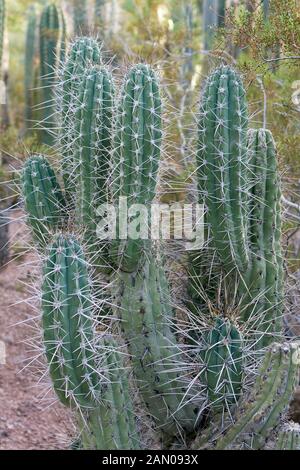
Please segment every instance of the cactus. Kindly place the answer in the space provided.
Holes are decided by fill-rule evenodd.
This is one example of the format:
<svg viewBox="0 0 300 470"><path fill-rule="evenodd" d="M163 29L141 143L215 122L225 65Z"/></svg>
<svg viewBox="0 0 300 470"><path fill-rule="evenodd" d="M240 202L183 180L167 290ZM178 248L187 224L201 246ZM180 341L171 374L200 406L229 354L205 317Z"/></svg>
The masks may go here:
<svg viewBox="0 0 300 470"><path fill-rule="evenodd" d="M0 0L0 69L2 72L2 66L3 52L4 32L5 27L6 7L5 0Z"/></svg>
<svg viewBox="0 0 300 470"><path fill-rule="evenodd" d="M106 0L95 0L94 15L94 26L98 34L100 34L100 38L104 36L103 32L104 24L104 17L103 19L104 13L104 9L106 2Z"/></svg>
<svg viewBox="0 0 300 470"><path fill-rule="evenodd" d="M79 221L85 229L85 241L92 255L100 251L99 240L96 236L97 225L99 218L97 211L101 204L107 203L107 183L109 171L109 162L111 147L111 136L113 105L113 86L112 77L106 69L95 66L87 68L83 75L82 82L78 94L77 111L75 115L75 135L78 135L74 163L78 168L78 178L79 186L78 207ZM107 264L107 257L102 252L100 258L97 262L104 269Z"/></svg>
<svg viewBox="0 0 300 470"><path fill-rule="evenodd" d="M288 422L279 430L274 447L271 448L274 450L300 450L300 424L292 422Z"/></svg>
<svg viewBox="0 0 300 470"><path fill-rule="evenodd" d="M280 222L280 187L277 174L275 146L271 133L263 129L249 131L247 145L247 107L244 90L239 76L228 67L221 67L213 73L207 83L203 94L199 122L199 144L197 157L200 200L205 202L207 209L206 219L211 233L210 241L217 253L221 266L228 278L237 277L239 284L239 293L241 300L241 321L252 320L257 332L257 347L268 345L281 335L281 308L283 292L283 269L280 242L281 231Z"/></svg>
<svg viewBox="0 0 300 470"><path fill-rule="evenodd" d="M128 385L128 379L124 369L122 357L115 344L111 339L103 338L99 347L101 368L98 372L93 315L93 301L91 295L87 265L80 245L70 236L66 237L59 235L50 246L48 250L43 272L42 297L42 326L49 371L55 392L63 404L76 410L80 409L79 418L82 444L83 448L118 449L135 449L139 447L137 434Z"/></svg>
<svg viewBox="0 0 300 470"><path fill-rule="evenodd" d="M204 0L203 5L203 23L204 45L204 50L208 50L212 48L215 32L216 27L217 29L218 23L218 11L219 13L218 4L218 0Z"/></svg>
<svg viewBox="0 0 300 470"><path fill-rule="evenodd" d="M73 27L75 36L80 36L88 33L88 9L86 0L73 0Z"/></svg>
<svg viewBox="0 0 300 470"><path fill-rule="evenodd" d="M51 237L51 233L56 231L62 224L65 204L62 192L53 170L46 159L39 155L37 155L27 159L23 169L21 177L22 187L22 192L24 200L25 209L28 215L27 221L35 238L38 242L40 246L44 247L48 244Z"/></svg>
<svg viewBox="0 0 300 470"><path fill-rule="evenodd" d="M124 82L119 105L114 141L113 166L113 199L117 201L122 197L127 197L127 205L142 204L148 208L155 196L156 180L160 155L160 147L162 135L161 124L161 101L156 77L152 70L146 65L139 64L131 68ZM112 243L112 257L122 270L131 272L135 270L139 262L142 262L142 256L147 240L130 238L126 240L117 240Z"/></svg>
<svg viewBox="0 0 300 470"><path fill-rule="evenodd" d="M67 59L61 70L57 96L57 106L60 117L59 143L62 156L62 171L66 195L66 200L70 203L74 203L74 194L76 194L77 184L77 167L73 162L74 144L76 137L76 132L74 128L75 112L78 105L78 92L81 80L85 70L88 64L100 65L100 49L97 43L94 39L82 37L76 40L71 46L69 54Z"/></svg>
<svg viewBox="0 0 300 470"><path fill-rule="evenodd" d="M241 392L243 373L243 345L241 335L237 328L226 319L218 317L213 328L203 335L204 350L201 352L203 363L205 367L205 381L208 391L208 398L216 411L223 409L225 401L227 407L238 402Z"/></svg>
<svg viewBox="0 0 300 470"><path fill-rule="evenodd" d="M63 14L54 4L50 4L43 9L40 21L40 35L39 39L40 57L40 66L41 82L43 89L43 99L44 115L42 123L44 128L43 137L43 141L49 145L53 144L55 124L54 113L54 89L56 81L56 73L57 61L65 47L65 34Z"/></svg>
<svg viewBox="0 0 300 470"><path fill-rule="evenodd" d="M299 379L299 343L281 344L274 344L268 349L252 389L244 395L239 403L235 414L233 418L221 416L205 432L205 436L201 436L195 440L192 446L194 449L205 448L213 448L217 450L233 449L235 450L252 449L256 450L264 448L273 431L280 423L287 410L291 396L296 389Z"/></svg>
<svg viewBox="0 0 300 470"><path fill-rule="evenodd" d="M264 129L248 130L247 105L241 80L235 71L223 65L211 75L204 90L199 121L199 142L197 152L199 200L207 206L204 247L190 256L188 288L192 295L193 312L176 310L176 299L164 267L166 257L159 246L146 239L123 239L119 232L116 240L97 241L98 204L112 202L116 205L121 197L126 197L128 206L143 204L147 211L155 199L162 137L161 102L157 77L149 66L136 64L125 77L117 107L114 106L112 78L106 67L99 65L100 55L97 43L84 38L74 42L60 76L58 103L62 124L60 134L63 156L61 165L66 195L71 193L71 185L66 184L67 173L73 177L73 212L70 208L47 161L39 156L28 159L22 174L23 194L29 223L45 257L42 291L42 323L47 361L54 388L60 400L75 411L80 434L80 446L86 449L137 449L143 445L136 424L136 403L131 398L133 391L142 399L139 403L148 410L142 413L147 425L151 425L163 444L176 447L225 449L266 448L282 422L299 377L299 345L295 343L269 344L280 339L283 296L283 265L281 247L280 185L277 171L275 146L270 132ZM109 305L110 316L101 310L103 302ZM103 257L108 269L103 277ZM76 229L76 236L68 233Z"/></svg>
<svg viewBox="0 0 300 470"><path fill-rule="evenodd" d="M33 124L34 97L35 70L36 68L36 35L37 19L36 10L34 5L31 5L28 12L27 29L26 35L25 56L24 84L25 98L25 125L27 132Z"/></svg>
<svg viewBox="0 0 300 470"><path fill-rule="evenodd" d="M173 325L174 317L168 285L163 268L157 267L157 263L151 261L146 261L142 269L133 273L120 273L120 307L121 327L124 333L132 359L134 372L143 398L150 412L160 429L169 434L176 434L181 427L184 431L192 432L199 424L201 398L199 403L199 389L189 384L188 378L182 369L184 362L180 349L176 343L176 338Z"/></svg>

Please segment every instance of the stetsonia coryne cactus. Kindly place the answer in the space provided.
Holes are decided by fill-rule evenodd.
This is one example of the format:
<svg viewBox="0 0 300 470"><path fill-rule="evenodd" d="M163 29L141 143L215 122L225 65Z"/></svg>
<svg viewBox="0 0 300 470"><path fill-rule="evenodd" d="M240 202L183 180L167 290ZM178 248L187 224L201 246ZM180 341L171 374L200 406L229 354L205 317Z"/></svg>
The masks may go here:
<svg viewBox="0 0 300 470"><path fill-rule="evenodd" d="M64 195L48 162L41 156L32 157L26 162L22 175L22 189L28 220L44 258L42 293L42 324L46 354L53 386L60 400L75 411L80 432L80 445L85 448L108 449L136 449L145 446L142 425L151 426L161 442L178 448L265 449L282 426L287 407L299 378L299 345L295 343L280 343L283 290L283 271L281 247L280 187L276 164L276 152L271 134L266 129L248 130L247 106L241 78L231 68L222 66L209 77L203 93L198 125L197 174L200 201L205 204L205 245L190 258L189 291L197 294L186 304L194 306L192 312L182 306L179 314L172 284L165 271L166 258L149 239L121 237L118 229L116 239L97 240L97 227L103 220L97 206L108 203L116 205L125 197L129 208L134 204L143 204L148 216L151 204L155 201L163 133L160 92L157 76L149 66L140 64L133 66L125 77L117 103L110 71L100 63L100 54L96 44L84 38L74 41L62 72L58 89L58 112L61 116L60 137L62 160L60 164L65 187ZM214 280L201 274L203 265L214 273ZM78 72L81 79L75 85L71 79ZM74 178L73 193L67 173ZM103 312L103 301L110 307ZM192 270L198 257L200 264Z"/></svg>
<svg viewBox="0 0 300 470"><path fill-rule="evenodd" d="M77 187L78 161L76 162L73 157L74 151L74 147L76 144L75 113L79 106L79 88L84 73L90 64L100 65L101 61L100 47L95 39L83 37L74 41L71 47L66 61L59 73L59 80L56 99L60 121L60 129L58 133L60 149L62 156L62 171L65 188L66 196L68 203L74 202L74 194L76 194Z"/></svg>
<svg viewBox="0 0 300 470"><path fill-rule="evenodd" d="M42 322L45 348L51 377L55 391L61 402L77 411L80 425L81 439L83 448L118 449L135 449L139 447L138 437L133 415L133 410L128 387L128 379L123 363L122 354L116 343L109 338L103 338L100 344L96 345L95 326L93 315L93 304L87 267L81 248L73 238L59 235L50 246L45 259L42 289Z"/></svg>
<svg viewBox="0 0 300 470"><path fill-rule="evenodd" d="M275 146L271 133L264 129L248 131L247 106L243 86L237 74L228 67L220 67L209 77L202 96L199 120L199 143L197 155L199 198L207 207L206 219L208 238L207 242L215 250L228 282L232 279L235 284L237 280L241 306L240 320L252 322L258 334L256 340L258 346L268 344L280 336L281 330L283 279L283 265L280 241L281 232L280 221L280 188L277 171Z"/></svg>
<svg viewBox="0 0 300 470"><path fill-rule="evenodd" d="M56 81L56 70L59 59L63 59L65 52L65 23L62 11L58 8L52 2L43 9L40 20L39 37L40 63L40 68L41 82L43 93L43 102L44 114L42 123L43 131L43 141L47 144L51 145L53 141L55 125L54 106L54 89Z"/></svg>
<svg viewBox="0 0 300 470"><path fill-rule="evenodd" d="M73 27L75 36L79 36L88 33L88 8L87 1L85 0L73 0Z"/></svg>
<svg viewBox="0 0 300 470"><path fill-rule="evenodd" d="M25 126L27 131L32 128L34 124L33 120L34 112L34 106L38 104L34 102L34 98L35 94L34 92L36 73L36 62L37 58L36 56L37 22L37 17L35 5L31 5L29 8L28 13L25 50L24 79L25 103Z"/></svg>

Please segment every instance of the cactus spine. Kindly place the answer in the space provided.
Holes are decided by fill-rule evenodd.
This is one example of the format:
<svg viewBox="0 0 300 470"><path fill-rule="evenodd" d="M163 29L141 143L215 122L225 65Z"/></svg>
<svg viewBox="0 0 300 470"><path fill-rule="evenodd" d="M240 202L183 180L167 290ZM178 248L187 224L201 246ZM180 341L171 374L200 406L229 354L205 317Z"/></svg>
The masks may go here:
<svg viewBox="0 0 300 470"><path fill-rule="evenodd" d="M44 115L42 123L44 128L43 137L44 142L49 145L53 144L55 124L54 113L54 89L56 81L56 70L58 58L65 47L65 35L63 14L54 4L50 4L43 9L40 21L40 36L39 40L40 56L40 64L41 82L43 89L43 97Z"/></svg>
<svg viewBox="0 0 300 470"><path fill-rule="evenodd" d="M27 29L26 35L25 56L25 68L24 73L25 81L24 85L25 95L25 125L27 132L33 124L34 94L35 71L36 67L36 42L37 20L36 10L34 5L31 5L28 12Z"/></svg>

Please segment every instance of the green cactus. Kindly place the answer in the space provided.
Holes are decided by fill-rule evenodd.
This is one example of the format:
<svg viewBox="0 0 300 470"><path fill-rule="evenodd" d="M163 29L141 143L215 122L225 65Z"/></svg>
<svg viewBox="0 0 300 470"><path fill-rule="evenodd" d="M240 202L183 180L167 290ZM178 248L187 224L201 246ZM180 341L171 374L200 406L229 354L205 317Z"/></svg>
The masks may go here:
<svg viewBox="0 0 300 470"><path fill-rule="evenodd" d="M5 0L0 0L0 69L2 72L2 67L3 51L4 33L5 27L6 7Z"/></svg>
<svg viewBox="0 0 300 470"><path fill-rule="evenodd" d="M74 195L76 194L78 179L77 180L78 168L74 163L73 157L74 151L74 145L76 145L76 132L74 126L75 114L77 106L78 94L81 80L85 70L88 65L99 65L101 60L100 57L100 49L95 39L82 37L76 40L71 46L66 62L62 68L60 75L58 90L57 107L59 111L60 119L60 128L58 133L60 149L62 154L62 171L67 200L70 204L74 203Z"/></svg>
<svg viewBox="0 0 300 470"><path fill-rule="evenodd" d="M99 219L97 212L100 206L108 202L107 183L109 172L110 155L112 143L111 138L113 107L113 78L105 68L94 66L86 69L82 77L82 82L78 92L78 99L77 110L75 114L75 128L76 142L76 151L74 157L74 162L78 169L79 194L77 200L79 221L85 230L85 241L92 255L100 251L100 243L96 232ZM102 269L111 268L107 264L108 260L106 254L102 252L97 262Z"/></svg>
<svg viewBox="0 0 300 470"><path fill-rule="evenodd" d="M88 10L87 1L85 0L73 0L73 27L75 36L80 36L88 33Z"/></svg>
<svg viewBox="0 0 300 470"><path fill-rule="evenodd" d="M124 81L118 104L114 109L112 79L106 68L99 66L100 54L96 43L85 38L75 41L61 74L58 103L61 116L62 168L66 194L72 194L66 175L73 176L74 212L66 205L54 173L46 160L39 156L27 160L22 174L23 192L28 221L45 257L42 291L42 322L46 354L53 386L60 400L75 411L80 434L80 446L86 449L136 449L142 446L136 423L136 403L129 398L136 392L148 411L143 413L147 425L152 426L162 443L174 447L230 449L267 448L275 431L276 436L299 378L299 344L269 344L280 337L283 295L283 265L281 247L280 189L274 143L270 132L262 129L247 131L247 108L244 91L239 75L224 65L212 74L204 88L199 125L199 143L197 153L199 200L207 206L204 247L191 256L189 287L195 307L192 312L181 311L181 302L176 310L176 296L162 266L166 258L149 240L116 238L105 253L108 268L112 257L114 264L109 274L101 272L102 241L96 239L97 204L109 202L118 203L120 197L127 197L127 205L143 204L148 212L156 191L162 134L161 103L157 78L149 66L138 64L131 68ZM71 228L81 234L87 258L75 236L67 234ZM103 302L109 306L111 315L102 314ZM129 387L130 376L126 368L134 373ZM111 169L107 163L111 154Z"/></svg>
<svg viewBox="0 0 300 470"><path fill-rule="evenodd" d="M104 9L106 2L106 0L95 0L94 15L94 25L95 29L100 36L101 37L105 36L104 35L104 30L103 32L104 26Z"/></svg>
<svg viewBox="0 0 300 470"><path fill-rule="evenodd" d="M280 185L277 172L276 153L274 141L271 132L264 129L248 131L249 179L253 186L250 191L249 206L249 224L248 228L249 250L249 266L245 278L245 282L241 286L241 290L245 292L243 300L245 307L242 313L243 320L248 320L252 316L259 334L264 333L262 345L267 345L280 336L282 328L283 275L283 262L281 246Z"/></svg>
<svg viewBox="0 0 300 470"><path fill-rule="evenodd" d="M28 215L27 221L35 238L41 247L45 247L49 242L52 233L59 229L62 225L65 213L64 211L65 205L64 198L59 183L56 178L55 174L48 161L42 155L37 155L27 159L21 174L22 194L23 194L25 209Z"/></svg>
<svg viewBox="0 0 300 470"><path fill-rule="evenodd" d="M273 450L300 450L300 424L292 422L287 422L289 423L284 424L277 434L276 441L274 445Z"/></svg>
<svg viewBox="0 0 300 470"><path fill-rule="evenodd" d="M215 31L218 26L218 13L219 11L218 0L203 0L203 18L204 50L211 50L214 41Z"/></svg>
<svg viewBox="0 0 300 470"><path fill-rule="evenodd" d="M25 97L25 127L27 131L33 126L34 106L36 104L34 101L34 94L36 62L36 49L37 17L35 5L31 5L28 12L27 29L26 35L25 54L24 85Z"/></svg>
<svg viewBox="0 0 300 470"><path fill-rule="evenodd" d="M138 449L139 443L128 385L128 378L124 366L121 353L118 351L116 343L106 338L102 339L100 346L95 344L96 339L94 331L93 304L87 266L81 247L73 237L59 235L50 246L48 250L43 272L42 297L42 323L44 342L49 371L55 392L63 404L76 410L80 409L79 418L82 448L111 449ZM100 359L97 358L96 348L100 349Z"/></svg>
<svg viewBox="0 0 300 470"><path fill-rule="evenodd" d="M161 102L158 84L155 74L147 65L139 64L131 68L128 75L125 79L121 94L117 117L116 129L114 138L113 167L113 178L112 185L113 199L118 202L120 197L126 197L128 206L135 204L143 204L149 211L149 206L154 198L156 186L158 168L160 156L160 147L162 135L161 124ZM122 270L131 272L135 270L139 262L142 262L142 256L147 240L130 238L126 240L117 240L112 243L112 257Z"/></svg>
<svg viewBox="0 0 300 470"><path fill-rule="evenodd" d="M218 68L210 77L203 93L199 123L199 143L197 156L199 195L200 201L204 201L207 208L206 221L209 228L209 243L216 250L218 258L228 280L239 284L241 321L252 321L257 332L257 347L265 346L280 337L281 329L283 286L283 266L280 242L281 237L280 214L280 187L277 170L275 146L271 133L263 129L249 131L247 145L247 107L244 90L239 76L227 66Z"/></svg>
<svg viewBox="0 0 300 470"><path fill-rule="evenodd" d="M203 335L204 348L201 354L205 370L205 381L207 385L208 393L208 397L213 408L217 411L224 408L224 401L227 407L238 402L241 394L242 381L243 377L243 344L241 335L237 328L227 319L218 317L213 328Z"/></svg>
<svg viewBox="0 0 300 470"><path fill-rule="evenodd" d="M201 396L199 401L199 388L191 385L187 375L182 368L184 358L177 344L174 329L174 315L167 281L163 268L158 268L156 262L150 260L144 263L143 268L133 273L120 273L120 307L119 312L121 324L132 358L133 368L141 394L150 412L160 429L169 434L176 434L181 428L186 432L192 432L199 424L200 406L202 402Z"/></svg>
<svg viewBox="0 0 300 470"><path fill-rule="evenodd" d="M290 399L298 384L299 378L299 343L281 344L274 343L268 350L258 373L256 381L250 391L243 396L239 403L233 418L221 416L204 432L204 436L196 439L192 445L193 449L212 448L219 450L237 449L242 450L252 449L256 450L264 448L273 431L280 423L282 418L287 411Z"/></svg>
<svg viewBox="0 0 300 470"><path fill-rule="evenodd" d="M39 47L40 51L40 67L41 83L43 90L43 99L44 115L42 123L44 129L43 136L43 140L47 145L52 145L54 141L55 117L54 94L54 89L56 82L56 73L57 61L65 47L65 35L63 15L61 11L53 4L49 4L43 9L40 21Z"/></svg>

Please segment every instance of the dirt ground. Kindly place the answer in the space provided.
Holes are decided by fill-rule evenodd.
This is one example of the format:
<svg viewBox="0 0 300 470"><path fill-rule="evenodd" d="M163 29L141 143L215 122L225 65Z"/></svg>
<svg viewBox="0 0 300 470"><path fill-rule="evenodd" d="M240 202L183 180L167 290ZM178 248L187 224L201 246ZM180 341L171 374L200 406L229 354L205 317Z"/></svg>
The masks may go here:
<svg viewBox="0 0 300 470"><path fill-rule="evenodd" d="M34 272L33 265L36 261L31 252L23 256L18 256L17 252L22 252L26 239L24 239L24 224L18 220L22 213L15 213L14 221L10 226L10 233L13 238L12 249L13 260L0 272L0 449L67 449L71 442L74 429L69 412L58 403L50 387L46 384L39 384L44 368L41 357L31 363L31 359L39 354L36 348L39 339L30 319L37 316L37 311L34 300L30 300L27 286L31 281Z"/></svg>

